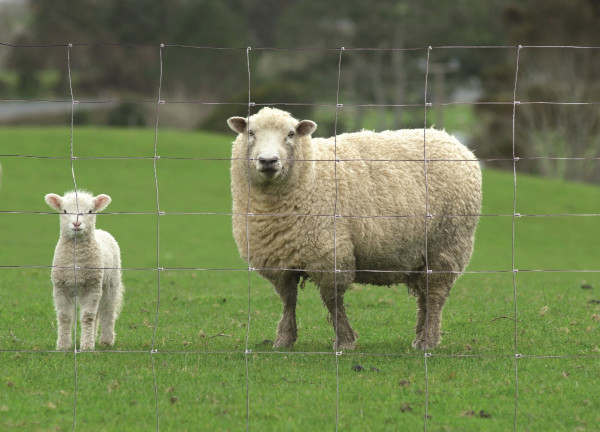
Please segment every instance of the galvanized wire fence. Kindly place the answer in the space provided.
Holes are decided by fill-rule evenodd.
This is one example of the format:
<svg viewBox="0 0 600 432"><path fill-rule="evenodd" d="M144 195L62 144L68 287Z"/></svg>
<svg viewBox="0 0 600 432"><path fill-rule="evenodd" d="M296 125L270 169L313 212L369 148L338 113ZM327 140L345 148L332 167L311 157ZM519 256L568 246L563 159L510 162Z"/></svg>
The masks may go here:
<svg viewBox="0 0 600 432"><path fill-rule="evenodd" d="M600 273L600 268L580 269L545 269L541 268L519 269L515 261L515 246L518 239L515 233L516 220L520 218L599 217L598 213L546 214L521 214L517 212L517 166L520 161L530 159L600 160L596 156L568 158L553 156L518 157L515 145L519 106L539 104L572 105L598 105L600 101L578 102L543 101L518 101L519 66L522 53L527 50L556 49L583 50L600 48L592 47L470 46L455 46L425 47L398 50L422 52L425 62L423 77L424 103L372 104L344 103L339 89L344 67L344 57L348 52L379 51L373 48L287 49L246 47L242 48L226 48L162 44L158 45L126 45L130 47L153 47L159 52L157 100L146 102L155 104L154 149L152 157L116 157L120 159L135 159L153 160L156 212L104 212L110 214L156 215L156 266L152 268L126 268L122 270L156 272L156 307L152 332L152 342L149 350L102 350L103 355L126 352L148 354L152 364L156 405L156 431L160 428L159 398L155 360L162 354L243 354L245 359L246 405L246 430L252 430L251 382L250 377L249 356L254 354L283 355L309 354L335 357L336 375L336 398L335 425L338 430L340 399L340 368L339 359L343 356L406 356L422 358L425 383L423 426L427 431L430 384L428 374L428 363L434 357L489 357L512 358L514 367L514 431L518 426L517 421L519 409L519 362L524 358L571 358L576 357L600 359L599 354L567 355L552 353L540 355L524 353L519 344L518 298L516 277L518 273L556 272L585 273ZM282 352L267 350L251 350L249 343L251 333L253 296L252 276L258 269L250 266L243 268L163 267L161 263L160 246L161 217L168 215L208 215L233 216L233 213L213 212L166 212L161 210L157 163L159 159L223 161L228 159L174 156L168 157L159 155L161 108L169 104L183 104L190 103L212 105L227 104L223 102L181 101L163 99L163 52L173 48L193 50L238 51L245 52L248 86L248 102L239 105L247 110L248 118L261 104L253 103L253 80L251 74L252 54L257 51L329 51L337 55L337 83L334 104L312 103L301 104L275 100L267 105L289 107L292 112L296 105L327 106L335 110L334 130L337 137L339 111L347 107L373 107L423 108L423 159L411 162L422 163L425 176L425 214L399 215L338 215L337 206L337 165L351 160L338 159L336 139L334 159L320 162L333 162L336 191L335 207L332 214L308 215L314 217L330 218L333 224L334 256L337 252L336 223L338 218L421 218L427 234L428 219L433 216L453 217L512 218L511 269L501 270L488 269L466 271L465 274L511 274L514 312L514 332L513 351L509 354L446 354L433 352L393 353L325 351L319 352ZM451 160L429 160L427 152L428 111L437 106L464 105L501 105L512 106L512 158L484 158L466 162L487 162L504 161L512 163L513 185L512 214L429 215L427 172L429 164L439 162L459 162ZM205 351L201 350L179 351L158 351L157 331L161 307L161 273L166 270L244 272L248 273L245 351ZM514 79L512 91L513 101L429 102L430 53L450 49L506 50L514 53ZM71 103L70 130L70 149L71 173L74 190L78 188L77 176L74 161L84 159L115 159L111 156L81 157L74 153L75 107L85 101L78 100L73 88L72 71L73 47L82 46L121 47L125 45L79 44L39 46L34 48L64 48L71 100L33 99L5 99L0 101L6 103ZM74 392L72 430L77 428L78 357L86 354L77 348L77 326L74 325L75 347L73 353ZM3 153L0 142L0 158L66 159L67 157ZM47 212L25 211L17 209L0 210L0 218L5 214L50 214ZM29 265L4 265L0 262L0 268L52 268L52 266ZM26 350L0 349L0 352L56 353L51 350ZM425 273L426 277L439 271L429 268L426 251ZM95 100L88 103L105 104L116 102L112 100ZM345 270L337 268L337 257L335 257L334 277ZM26 50L33 47L1 45L0 46ZM272 216L303 216L307 215L273 213ZM248 210L245 215L247 228L249 219L252 215ZM275 269L282 270L321 271L312 269ZM399 161L382 159L377 162L397 162ZM249 181L249 201L252 190ZM250 243L246 250L250 257ZM332 318L337 325L337 315ZM74 260L73 271L77 274ZM427 238L424 247L427 252Z"/></svg>

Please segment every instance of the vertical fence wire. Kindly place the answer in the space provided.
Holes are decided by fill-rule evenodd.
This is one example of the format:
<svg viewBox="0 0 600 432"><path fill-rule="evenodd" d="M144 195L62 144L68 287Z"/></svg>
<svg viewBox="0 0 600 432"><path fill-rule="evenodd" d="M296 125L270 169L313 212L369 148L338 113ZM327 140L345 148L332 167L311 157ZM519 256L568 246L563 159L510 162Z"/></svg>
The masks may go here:
<svg viewBox="0 0 600 432"><path fill-rule="evenodd" d="M424 226L425 238L424 242L425 270L425 294L426 298L425 302L426 308L424 333L425 331L425 350L423 359L424 363L425 391L424 431L427 431L428 410L429 400L429 388L428 367L427 360L429 356L428 349L428 332L429 310L429 276L430 272L428 254L428 227L429 209L428 204L429 198L428 175L427 142L427 124L428 92L428 85L430 58L432 47L430 45L427 49L426 65L424 87L424 105L423 110L424 116L423 139L423 157L425 205Z"/></svg>
<svg viewBox="0 0 600 432"><path fill-rule="evenodd" d="M246 60L248 83L247 118L246 134L247 144L248 189L248 198L245 217L246 227L246 235L247 241L246 245L248 260L248 298L247 319L244 356L245 368L246 394L246 431L249 431L250 425L250 384L249 371L248 356L250 352L249 347L250 324L251 318L251 280L253 269L251 265L250 245L249 224L251 201L251 194L252 190L251 183L251 175L250 166L251 162L250 151L250 120L252 103L251 96L251 79L250 56L251 47L246 47Z"/></svg>
<svg viewBox="0 0 600 432"><path fill-rule="evenodd" d="M160 280L161 276L160 255L160 221L161 213L159 199L159 192L157 168L157 162L160 157L157 152L158 144L159 110L162 103L161 96L163 73L163 60L162 55L164 44L159 45L159 73L158 92L156 104L154 139L153 164L153 170L156 200L156 256L157 288L157 302L150 355L153 376L155 397L156 421L156 430L159 431L159 412L158 389L154 354L157 354L156 341L156 334L157 330L160 305Z"/></svg>
<svg viewBox="0 0 600 432"><path fill-rule="evenodd" d="M341 75L342 54L346 48L342 47L339 52L338 62L335 115L334 124L334 184L335 190L333 214L333 239L334 261L334 271L333 275L334 285L334 306L335 310L334 323L334 335L335 339L334 346L336 378L336 395L335 418L335 430L338 431L339 423L339 397L340 393L339 389L340 385L339 372L339 356L343 353L338 344L338 290L337 277L338 273L337 256L337 244L336 221L338 214L337 210L338 202L338 176L337 167L338 163L337 150L338 111L341 106L339 95Z"/></svg>
<svg viewBox="0 0 600 432"><path fill-rule="evenodd" d="M520 53L522 48L520 44L517 49L515 67L515 73L513 95L512 126L512 144L513 166L513 206L512 229L511 255L513 295L514 301L514 366L515 388L514 417L513 430L516 431L517 427L518 401L518 360L519 356L518 349L518 317L517 294L516 273L518 271L515 266L515 225L517 214L516 210L517 194L517 172L516 167L518 159L516 155L516 108L519 103L516 98L517 94L517 90Z"/></svg>
<svg viewBox="0 0 600 432"><path fill-rule="evenodd" d="M74 347L73 359L74 367L74 386L73 415L72 430L75 431L77 404L77 355L78 351L77 346L77 273L76 252L77 238L75 235L73 245L73 257L74 287L73 322L73 329L74 335L73 339ZM70 126L70 168L76 196L77 219L79 216L79 212L77 194L77 185L74 167L74 110L75 102L73 90L71 70L71 49L73 45L70 42L67 46L67 66L69 87L71 99Z"/></svg>

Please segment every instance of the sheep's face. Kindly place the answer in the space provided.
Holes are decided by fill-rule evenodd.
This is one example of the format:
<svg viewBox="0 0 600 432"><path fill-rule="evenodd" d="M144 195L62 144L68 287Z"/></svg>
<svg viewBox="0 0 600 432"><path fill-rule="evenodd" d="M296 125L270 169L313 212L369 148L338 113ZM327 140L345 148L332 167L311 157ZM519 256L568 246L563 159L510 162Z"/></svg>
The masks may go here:
<svg viewBox="0 0 600 432"><path fill-rule="evenodd" d="M60 213L60 221L61 235L68 237L66 238L82 237L86 236L95 229L96 213L106 208L112 199L107 195L102 194L95 197L86 192L80 191L78 192L69 192L63 197L53 193L45 195L45 202Z"/></svg>
<svg viewBox="0 0 600 432"><path fill-rule="evenodd" d="M253 183L261 185L283 183L293 170L297 147L298 147L302 138L311 134L316 128L316 124L309 120L298 121L289 116L282 118L277 118L277 123L270 119L266 119L259 113L248 120L241 117L233 117L228 120L228 124L232 130L240 134L235 144L244 147L245 152L237 152L248 157L248 167L250 171L250 178Z"/></svg>

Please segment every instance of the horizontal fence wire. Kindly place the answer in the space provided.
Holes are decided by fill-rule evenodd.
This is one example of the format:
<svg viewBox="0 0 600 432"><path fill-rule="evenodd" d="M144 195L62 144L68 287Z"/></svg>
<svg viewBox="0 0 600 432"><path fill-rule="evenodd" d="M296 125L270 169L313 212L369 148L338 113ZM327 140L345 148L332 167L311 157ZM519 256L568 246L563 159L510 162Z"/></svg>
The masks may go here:
<svg viewBox="0 0 600 432"><path fill-rule="evenodd" d="M515 253L517 241L516 228L517 220L526 218L579 217L599 217L600 213L542 214L522 214L517 212L518 166L521 161L549 160L564 161L598 161L600 157L518 156L516 148L517 107L526 105L597 106L600 102L518 101L519 59L524 50L568 49L583 50L600 50L594 46L539 46L517 45L430 46L406 48L380 48L358 47L327 48L225 47L163 44L73 43L40 45L17 45L0 43L0 47L15 49L36 49L65 48L71 99L0 99L1 103L14 104L42 103L55 104L70 104L70 155L54 156L0 153L1 158L16 158L70 160L73 185L77 192L77 185L74 160L153 160L154 190L156 197L156 211L106 212L101 215L156 215L156 267L140 268L120 268L125 271L156 272L156 308L150 350L104 350L91 353L77 350L77 325L74 326L75 346L73 353L74 392L72 429L76 430L77 408L77 360L78 356L122 354L149 354L152 364L157 432L160 428L158 382L154 358L169 354L205 354L210 355L237 354L244 357L246 390L246 430L250 430L252 425L251 385L249 355L288 356L305 355L330 356L335 359L336 377L335 429L339 427L340 389L339 360L340 356L357 356L422 358L425 375L425 410L423 414L423 428L427 431L430 387L427 371L427 361L433 357L446 358L500 358L513 359L515 385L513 430L517 429L519 386L519 360L528 358L545 359L600 358L600 354L562 355L553 354L543 355L528 354L520 349L518 337L519 325L516 274L524 273L600 273L600 269L516 269ZM470 274L512 274L514 317L503 316L494 318L514 320L513 352L477 354L422 352L383 352L301 351L283 352L252 349L249 344L253 293L251 279L253 273L272 271L332 272L336 277L339 273L350 272L357 273L366 272L420 274L429 275L443 273ZM223 161L245 160L249 164L253 158L218 158L170 156L158 155L160 107L169 104L177 105L234 106L246 107L249 115L253 109L263 106L335 107L334 135L336 142L334 159L307 159L294 162L326 162L334 164L336 205L332 214L264 213L249 213L249 201L247 213L170 211L160 210L158 160ZM252 217L320 217L333 219L334 253L337 247L335 224L341 218L388 219L417 218L423 220L426 233L429 221L433 218L503 217L512 219L511 269L452 271L441 271L429 267L427 261L424 270L346 270L338 267L337 258L333 270L286 268L241 268L164 267L161 264L160 243L160 222L162 217L178 215L203 216L245 216L247 227ZM244 350L158 350L156 340L160 312L161 274L168 271L229 272L248 272L248 302ZM381 163L412 162L423 164L425 176L426 213L405 215L353 215L337 214L338 191L337 164L353 162L377 162ZM75 98L71 76L72 52L75 47L106 47L157 48L160 72L157 99L119 99L85 100ZM430 108L462 105L475 106L512 106L512 157L480 158L471 160L431 159L427 157L427 113ZM427 84L430 73L429 69L430 53L435 50L454 50L459 49L512 50L515 54L513 101L429 102ZM252 102L251 55L252 51L329 51L338 54L336 103L300 103L280 101L269 103ZM353 51L406 51L423 52L428 57L424 74L424 102L415 104L340 103L340 82L343 54ZM423 159L345 159L337 157L337 133L338 111L346 108L422 108L424 120ZM427 166L438 162L455 163L474 163L505 162L513 164L513 213L451 215L428 213L428 200ZM162 99L161 92L163 81L163 52L170 49L183 49L245 52L248 82L248 101L242 102ZM78 156L74 153L73 136L75 107L87 104L117 104L122 103L156 104L153 154L146 156ZM54 267L50 265L0 265L0 270L70 268L74 270L99 269L94 267L78 267L74 259L73 267ZM55 215L55 212L14 210L0 210L0 215ZM61 353L55 350L0 349L7 353ZM337 325L337 306L334 319ZM250 248L248 239L247 250L249 256ZM425 251L428 242L425 236Z"/></svg>
<svg viewBox="0 0 600 432"><path fill-rule="evenodd" d="M270 267L252 268L212 268L190 267L166 267L156 268L152 267L136 268L120 267L119 269L125 271L158 271L162 272L175 271L223 272L245 272L278 271L324 273L390 273L413 274L496 274L519 273L600 273L600 269L523 269L501 270L468 270L460 272L458 271L436 270L431 269L427 270L347 270L343 269L329 270L305 268ZM71 269L74 267L69 267L46 265L0 265L0 269L50 269L54 268L65 269ZM100 268L77 266L76 270L101 269L105 270L116 269L109 267L104 267Z"/></svg>

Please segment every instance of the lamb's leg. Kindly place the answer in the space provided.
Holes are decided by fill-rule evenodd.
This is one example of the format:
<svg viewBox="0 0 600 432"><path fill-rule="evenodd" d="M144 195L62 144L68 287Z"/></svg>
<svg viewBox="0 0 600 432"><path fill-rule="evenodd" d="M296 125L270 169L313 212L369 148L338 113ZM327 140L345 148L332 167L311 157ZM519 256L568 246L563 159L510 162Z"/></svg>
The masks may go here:
<svg viewBox="0 0 600 432"><path fill-rule="evenodd" d="M95 347L95 342L96 336L95 332L97 328L96 320L98 313L99 304L102 292L100 286L92 287L84 294L80 295L80 303L81 309L80 313L81 331L80 350L93 350Z"/></svg>
<svg viewBox="0 0 600 432"><path fill-rule="evenodd" d="M336 339L334 345L334 350L354 349L357 336L350 324L346 314L343 302L343 297L346 287L337 287L337 296L335 287L321 287L320 291L322 300L329 312L331 321L336 335Z"/></svg>
<svg viewBox="0 0 600 432"><path fill-rule="evenodd" d="M99 311L96 315L96 318L94 322L94 331L93 329L94 338L96 338L98 333L99 319L99 313L100 315Z"/></svg>
<svg viewBox="0 0 600 432"><path fill-rule="evenodd" d="M116 319L118 315L122 299L122 289L120 288L115 291L108 289L101 298L98 313L101 328L100 343L104 345L113 346L115 339L115 331L114 331Z"/></svg>
<svg viewBox="0 0 600 432"><path fill-rule="evenodd" d="M54 289L54 298L56 311L57 315L58 335L56 347L57 350L67 350L71 348L72 340L72 327L75 315L74 303L74 299L66 293L61 290Z"/></svg>
<svg viewBox="0 0 600 432"><path fill-rule="evenodd" d="M285 278L279 279L273 282L274 287L281 299L283 307L283 313L277 328L276 339L273 345L274 348L283 347L292 347L297 339L296 309L298 289L299 275L294 274Z"/></svg>

